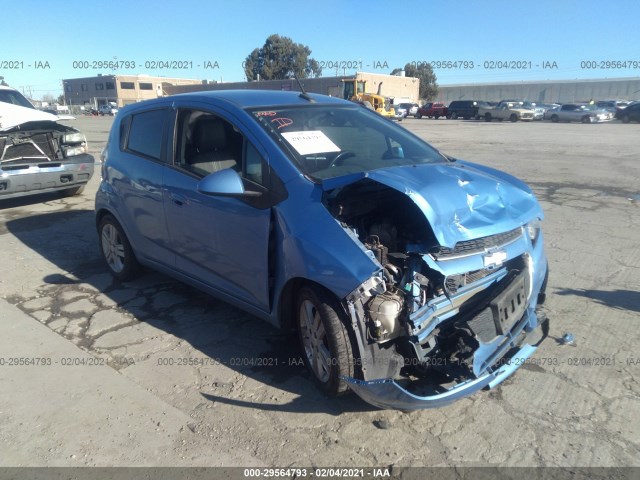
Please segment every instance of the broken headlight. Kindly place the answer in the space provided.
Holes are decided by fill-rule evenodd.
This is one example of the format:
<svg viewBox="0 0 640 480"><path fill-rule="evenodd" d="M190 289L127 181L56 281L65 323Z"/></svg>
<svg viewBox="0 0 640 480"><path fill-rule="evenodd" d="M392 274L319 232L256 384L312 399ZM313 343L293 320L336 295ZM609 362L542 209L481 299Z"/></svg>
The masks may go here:
<svg viewBox="0 0 640 480"><path fill-rule="evenodd" d="M527 233L529 237L533 244L536 241L539 235L541 228L541 220L539 219L535 219L527 224L526 227Z"/></svg>

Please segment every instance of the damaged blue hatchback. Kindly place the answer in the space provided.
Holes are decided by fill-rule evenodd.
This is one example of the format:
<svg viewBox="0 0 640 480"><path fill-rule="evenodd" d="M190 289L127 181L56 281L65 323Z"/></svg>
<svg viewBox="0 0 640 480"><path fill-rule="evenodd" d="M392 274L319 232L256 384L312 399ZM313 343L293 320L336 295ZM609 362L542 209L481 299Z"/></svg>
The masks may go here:
<svg viewBox="0 0 640 480"><path fill-rule="evenodd" d="M406 410L439 407L500 383L524 363L548 333L548 322L536 308L544 301L547 273L541 226L543 212L527 185L500 171L448 157L403 128L351 102L313 94L245 90L185 94L143 102L123 108L115 119L104 153L101 184L96 199L96 219L101 251L113 276L124 280L138 273L140 265L162 271L283 328L296 331L305 362L319 387L330 396L351 390L374 406Z"/></svg>

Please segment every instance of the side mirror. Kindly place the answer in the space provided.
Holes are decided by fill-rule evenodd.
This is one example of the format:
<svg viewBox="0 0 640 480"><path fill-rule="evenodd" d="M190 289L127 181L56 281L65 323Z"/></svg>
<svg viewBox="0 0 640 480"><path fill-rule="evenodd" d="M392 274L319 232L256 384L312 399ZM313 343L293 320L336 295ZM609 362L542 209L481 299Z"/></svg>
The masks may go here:
<svg viewBox="0 0 640 480"><path fill-rule="evenodd" d="M237 172L231 168L227 168L210 174L203 178L197 185L197 191L205 195L218 196L260 196L261 192L246 191L241 178Z"/></svg>

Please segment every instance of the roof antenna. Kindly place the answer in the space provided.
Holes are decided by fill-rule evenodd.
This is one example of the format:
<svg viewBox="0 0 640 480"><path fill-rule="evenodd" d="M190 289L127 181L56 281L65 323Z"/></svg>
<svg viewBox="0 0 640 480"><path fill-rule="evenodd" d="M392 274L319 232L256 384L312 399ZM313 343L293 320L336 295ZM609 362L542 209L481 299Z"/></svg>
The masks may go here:
<svg viewBox="0 0 640 480"><path fill-rule="evenodd" d="M299 86L301 92L303 92L298 96L304 99L309 101L311 103L315 103L315 100L306 93L302 84L298 78L295 72L293 72L293 75Z"/></svg>

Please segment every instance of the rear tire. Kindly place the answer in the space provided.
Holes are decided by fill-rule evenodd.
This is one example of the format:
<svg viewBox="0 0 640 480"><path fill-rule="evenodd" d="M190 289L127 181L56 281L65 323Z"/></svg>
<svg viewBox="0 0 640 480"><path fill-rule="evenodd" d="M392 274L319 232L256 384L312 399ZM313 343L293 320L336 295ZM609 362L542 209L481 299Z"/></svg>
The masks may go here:
<svg viewBox="0 0 640 480"><path fill-rule="evenodd" d="M339 377L344 376L354 377L354 368L353 349L349 333L346 326L341 317L340 309L335 300L328 292L319 288L309 287L303 287L299 292L296 311L298 336L304 360L316 383L323 392L330 396L336 396L345 393L348 389L348 385Z"/></svg>
<svg viewBox="0 0 640 480"><path fill-rule="evenodd" d="M100 248L103 257L112 275L119 280L124 281L135 278L141 272L141 267L136 258L129 242L121 226L112 215L108 214L101 219L98 229Z"/></svg>
<svg viewBox="0 0 640 480"><path fill-rule="evenodd" d="M560 118L556 115L552 115L551 120L554 123L558 123L559 119Z"/></svg>
<svg viewBox="0 0 640 480"><path fill-rule="evenodd" d="M458 118L457 113L458 112L454 111L450 113L450 117L448 117L452 120L456 120Z"/></svg>
<svg viewBox="0 0 640 480"><path fill-rule="evenodd" d="M421 119L422 118L422 114L420 113L418 113L414 116L418 119Z"/></svg>
<svg viewBox="0 0 640 480"><path fill-rule="evenodd" d="M489 113L485 113L484 118L486 122L491 122L492 118L491 114Z"/></svg>
<svg viewBox="0 0 640 480"><path fill-rule="evenodd" d="M621 121L624 123L628 123L630 122L630 118L629 115L624 115L621 117Z"/></svg>

